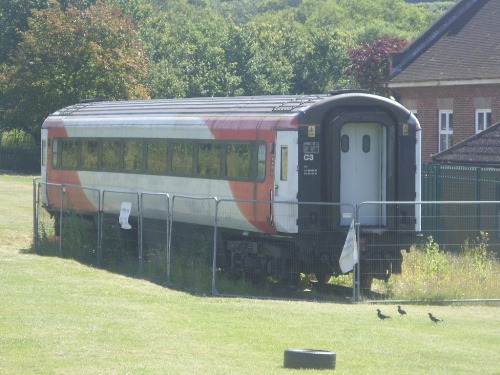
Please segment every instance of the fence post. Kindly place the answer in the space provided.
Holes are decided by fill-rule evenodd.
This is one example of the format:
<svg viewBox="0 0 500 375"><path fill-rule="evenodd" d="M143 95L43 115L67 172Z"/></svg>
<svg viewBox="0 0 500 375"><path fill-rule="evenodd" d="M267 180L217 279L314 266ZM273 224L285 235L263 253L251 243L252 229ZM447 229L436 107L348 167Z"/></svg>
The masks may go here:
<svg viewBox="0 0 500 375"><path fill-rule="evenodd" d="M60 193L61 199L60 203L61 203L60 209L59 220L59 256L61 257L63 256L62 245L62 237L63 233L62 231L63 221L64 203L64 199L65 187L62 183L61 186Z"/></svg>
<svg viewBox="0 0 500 375"><path fill-rule="evenodd" d="M477 166L476 171L476 201L481 201L481 191L482 187L481 180L482 175L481 174L481 168ZM478 232L481 231L481 212L482 212L480 203L477 205L476 218L476 228Z"/></svg>
<svg viewBox="0 0 500 375"><path fill-rule="evenodd" d="M360 287L361 257L361 251L359 251L360 239L360 224L358 218L358 209L356 206L355 215L355 227L357 248L355 250L358 254L358 262L354 265L353 272L353 301L358 303L361 299Z"/></svg>
<svg viewBox="0 0 500 375"><path fill-rule="evenodd" d="M142 194L138 194L137 196L138 202L138 246L139 268L139 273L142 278L143 274L143 225L142 208Z"/></svg>
<svg viewBox="0 0 500 375"><path fill-rule="evenodd" d="M214 296L218 295L218 292L216 288L216 277L217 255L217 244L218 224L217 226L218 220L218 214L219 202L217 198L215 196L215 203L214 226L214 231L213 250L213 254L212 277L212 296Z"/></svg>
<svg viewBox="0 0 500 375"><path fill-rule="evenodd" d="M33 237L34 249L35 253L38 253L38 202L37 197L39 189L37 189L37 178L34 178L33 181Z"/></svg>
<svg viewBox="0 0 500 375"><path fill-rule="evenodd" d="M97 241L97 266L98 268L102 268L102 250L103 222L103 191L99 190L99 194L97 220L97 229L98 231L97 236L98 236Z"/></svg>

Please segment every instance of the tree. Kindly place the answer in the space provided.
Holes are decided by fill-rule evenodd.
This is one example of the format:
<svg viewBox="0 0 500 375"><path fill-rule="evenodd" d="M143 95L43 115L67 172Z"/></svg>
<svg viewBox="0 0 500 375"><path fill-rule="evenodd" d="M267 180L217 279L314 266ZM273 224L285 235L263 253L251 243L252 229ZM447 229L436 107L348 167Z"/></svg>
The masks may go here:
<svg viewBox="0 0 500 375"><path fill-rule="evenodd" d="M340 31L329 28L316 28L300 34L305 35L304 39L297 48L296 54L298 55L291 59L294 69L294 85L293 92L311 94L323 93L336 88L347 88L348 82L345 76L345 71L348 65L348 59L347 54L350 38L347 34Z"/></svg>
<svg viewBox="0 0 500 375"><path fill-rule="evenodd" d="M226 58L229 64L234 67L234 73L240 80L238 92L245 95L288 94L292 85L293 75L293 68L287 52L295 46L292 29L285 23L281 24L267 20L257 20L247 24L243 27L236 26L232 29L230 42L226 47Z"/></svg>
<svg viewBox="0 0 500 375"><path fill-rule="evenodd" d="M389 71L389 59L391 53L399 51L407 45L407 41L400 38L392 38L385 36L371 44L362 41L360 48L353 48L349 50L350 65L347 70L347 74L351 75L354 81L362 88L367 89L375 93L385 94L384 80Z"/></svg>
<svg viewBox="0 0 500 375"><path fill-rule="evenodd" d="M0 64L7 61L8 56L14 51L21 38L20 33L28 30L28 20L33 10L39 10L48 8L49 0L2 0L0 3ZM64 10L67 8L70 2L74 6L80 9L87 7L95 3L97 0L58 0Z"/></svg>
<svg viewBox="0 0 500 375"><path fill-rule="evenodd" d="M21 41L12 57L11 65L0 70L0 86L4 87L0 94L1 122L5 129L21 129L33 136L36 141L40 138L39 130L45 117L53 111L86 98L127 99L148 98L148 91L141 83L146 79L148 59L137 37L137 32L132 22L123 16L117 8L109 8L100 3L82 10L69 6L63 11L58 2L51 2L49 9L34 11L29 21L29 29L21 34Z"/></svg>
<svg viewBox="0 0 500 375"><path fill-rule="evenodd" d="M0 2L0 64L7 61L8 56L16 47L19 41L20 41L19 30L24 31L28 28L28 20L32 9L42 9L47 7L47 0L4 0Z"/></svg>

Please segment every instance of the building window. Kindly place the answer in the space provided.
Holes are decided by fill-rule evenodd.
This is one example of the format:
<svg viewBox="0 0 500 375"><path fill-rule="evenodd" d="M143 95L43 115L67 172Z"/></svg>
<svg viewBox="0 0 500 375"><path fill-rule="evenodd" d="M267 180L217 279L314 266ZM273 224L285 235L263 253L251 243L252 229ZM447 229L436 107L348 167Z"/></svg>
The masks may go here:
<svg viewBox="0 0 500 375"><path fill-rule="evenodd" d="M439 113L439 150L440 152L445 150L452 146L453 146L453 111L449 110L440 110Z"/></svg>
<svg viewBox="0 0 500 375"><path fill-rule="evenodd" d="M480 109L476 110L476 133L480 132L491 126L491 109Z"/></svg>

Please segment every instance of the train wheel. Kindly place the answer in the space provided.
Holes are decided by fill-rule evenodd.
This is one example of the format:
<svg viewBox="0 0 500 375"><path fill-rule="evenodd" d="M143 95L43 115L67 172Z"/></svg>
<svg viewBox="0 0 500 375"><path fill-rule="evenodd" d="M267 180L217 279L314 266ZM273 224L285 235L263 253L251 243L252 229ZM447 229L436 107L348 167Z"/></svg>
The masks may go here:
<svg viewBox="0 0 500 375"><path fill-rule="evenodd" d="M320 285L323 285L328 283L331 277L331 275L330 274L322 273L315 273L316 279Z"/></svg>
<svg viewBox="0 0 500 375"><path fill-rule="evenodd" d="M335 369L336 361L336 353L328 351L308 349L287 349L284 353L284 368L293 368L297 369L301 368L308 369Z"/></svg>

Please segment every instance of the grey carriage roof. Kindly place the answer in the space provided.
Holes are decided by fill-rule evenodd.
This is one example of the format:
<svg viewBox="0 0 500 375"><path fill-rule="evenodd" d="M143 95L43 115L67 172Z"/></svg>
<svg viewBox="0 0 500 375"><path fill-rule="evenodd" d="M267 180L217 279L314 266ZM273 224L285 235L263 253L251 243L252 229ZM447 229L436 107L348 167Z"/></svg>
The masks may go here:
<svg viewBox="0 0 500 375"><path fill-rule="evenodd" d="M310 105L324 98L324 96L256 96L252 97L218 97L153 100L119 101L83 101L60 110L52 115L71 116L98 116L143 115L181 115L212 114L234 114L250 113L260 114L274 112L281 113L286 112L290 113L297 112L299 108Z"/></svg>
<svg viewBox="0 0 500 375"><path fill-rule="evenodd" d="M399 121L407 121L410 112L393 100L363 93L340 93L342 94L260 96L195 98L152 100L118 101L84 101L64 108L54 113L49 117L122 117L147 116L151 117L192 116L212 116L216 115L235 116L269 115L284 116L303 114L307 121L316 122L322 118L324 114L335 106L346 106L351 107L381 105L395 113Z"/></svg>

